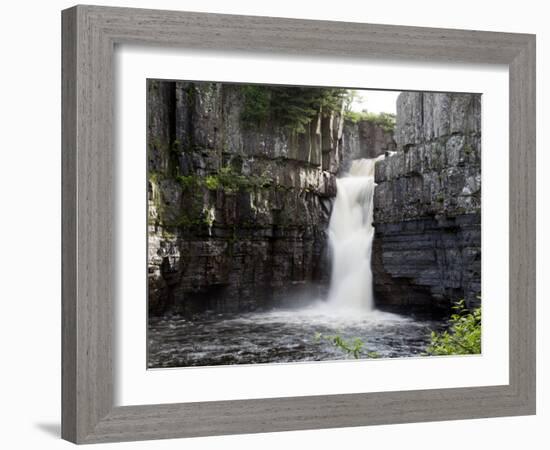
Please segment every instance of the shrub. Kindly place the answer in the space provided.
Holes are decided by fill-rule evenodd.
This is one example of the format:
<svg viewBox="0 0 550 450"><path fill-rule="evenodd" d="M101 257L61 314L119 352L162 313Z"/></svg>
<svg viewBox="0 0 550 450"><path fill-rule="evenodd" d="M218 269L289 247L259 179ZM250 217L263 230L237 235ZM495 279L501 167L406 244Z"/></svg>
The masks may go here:
<svg viewBox="0 0 550 450"><path fill-rule="evenodd" d="M196 188L201 186L201 180L198 176L194 175L189 175L185 176L181 175L179 175L175 177L176 180L180 185L184 191L192 191Z"/></svg>
<svg viewBox="0 0 550 450"><path fill-rule="evenodd" d="M449 320L449 329L442 332L438 332L432 331L430 336L431 341L426 351L426 355L448 355L477 354L481 354L481 307L476 308L471 311L465 307L464 300L461 300L452 307L454 311Z"/></svg>
<svg viewBox="0 0 550 450"><path fill-rule="evenodd" d="M328 335L326 336L318 332L315 336L316 341L320 341L322 339L330 343L334 346L342 351L348 356L353 356L354 359L359 359L362 355L370 358L378 358L379 356L378 352L364 350L364 342L359 338L355 338L351 340L347 340L338 335Z"/></svg>

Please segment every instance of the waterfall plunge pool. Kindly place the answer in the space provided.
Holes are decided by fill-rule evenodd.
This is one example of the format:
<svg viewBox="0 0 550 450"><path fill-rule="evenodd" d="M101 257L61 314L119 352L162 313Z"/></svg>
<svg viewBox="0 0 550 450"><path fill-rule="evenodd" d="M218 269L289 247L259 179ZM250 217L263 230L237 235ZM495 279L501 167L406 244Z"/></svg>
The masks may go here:
<svg viewBox="0 0 550 450"><path fill-rule="evenodd" d="M338 336L348 342L360 339L363 343L361 358L375 355L380 358L421 356L430 341L430 331L446 329L446 322L420 319L375 310L372 285L371 252L374 233L373 221L374 171L376 159L361 159L353 161L348 174L337 180L337 193L328 228L332 273L327 301L317 301L306 308L232 314L203 313L190 320L180 316L171 316L149 319L148 340L148 368L155 368L316 361L349 359L354 358L333 343L329 337Z"/></svg>
<svg viewBox="0 0 550 450"><path fill-rule="evenodd" d="M445 329L445 322L399 315L375 310L360 314L352 310L348 311L336 310L325 302L320 302L309 307L296 310L290 309L234 314L223 314L205 313L188 320L180 316L149 319L148 347L148 368L157 368L243 364L303 362L350 359L351 357L327 340L317 338L319 332L326 336L338 335L347 340L359 338L363 341L365 352L375 352L381 358L409 357L420 356L429 342L429 331Z"/></svg>

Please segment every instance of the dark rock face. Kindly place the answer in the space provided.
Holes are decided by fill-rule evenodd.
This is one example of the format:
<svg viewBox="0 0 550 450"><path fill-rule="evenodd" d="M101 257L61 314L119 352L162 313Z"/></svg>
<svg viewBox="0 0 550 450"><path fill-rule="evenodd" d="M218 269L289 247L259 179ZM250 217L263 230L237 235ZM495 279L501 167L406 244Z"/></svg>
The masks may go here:
<svg viewBox="0 0 550 450"><path fill-rule="evenodd" d="M447 306L461 298L465 298L468 304L477 304L481 279L481 110L479 94L403 93L398 98L395 136L397 152L376 163L374 207L375 234L372 266L376 301L380 306L435 305Z"/></svg>
<svg viewBox="0 0 550 450"><path fill-rule="evenodd" d="M335 176L339 169L342 152L343 119L336 113L317 117L302 134L271 124L248 126L242 122L243 95L239 86L226 84L148 81L148 296L150 313L157 314L170 310L190 314L207 309L222 311L250 310L272 304L278 304L284 299L298 299L306 292L323 290L327 286L329 273L326 230L336 189Z"/></svg>
<svg viewBox="0 0 550 450"><path fill-rule="evenodd" d="M358 122L345 121L344 124L341 172L346 172L354 159L369 158L374 158L387 152L395 151L397 147L391 131L387 131L377 124L367 120L362 120Z"/></svg>

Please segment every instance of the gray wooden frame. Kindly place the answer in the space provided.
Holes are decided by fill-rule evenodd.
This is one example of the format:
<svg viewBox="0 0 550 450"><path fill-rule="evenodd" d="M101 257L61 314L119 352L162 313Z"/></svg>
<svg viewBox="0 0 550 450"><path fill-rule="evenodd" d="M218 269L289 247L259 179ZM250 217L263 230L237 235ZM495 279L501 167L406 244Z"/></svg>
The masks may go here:
<svg viewBox="0 0 550 450"><path fill-rule="evenodd" d="M73 442L82 443L265 432L395 423L535 414L535 39L534 35L257 17L87 6L76 6L62 12L62 204L63 208L62 289L62 437ZM313 55L361 58L371 57L420 61L506 64L509 68L510 94L510 299L510 377L508 385L497 386L247 400L114 407L112 358L114 282L113 243L113 96L113 50L117 43L134 43L202 49L257 51L273 54Z"/></svg>

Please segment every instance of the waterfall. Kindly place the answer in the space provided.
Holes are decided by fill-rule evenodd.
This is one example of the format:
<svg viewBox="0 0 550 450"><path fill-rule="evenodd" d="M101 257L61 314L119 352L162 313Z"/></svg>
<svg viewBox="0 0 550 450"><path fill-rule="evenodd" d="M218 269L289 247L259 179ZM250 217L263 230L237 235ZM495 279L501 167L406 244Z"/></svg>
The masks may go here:
<svg viewBox="0 0 550 450"><path fill-rule="evenodd" d="M373 296L371 262L372 243L374 235L373 219L374 167L377 159L362 159L353 161L348 174L341 178L337 179L337 194L330 219L329 226L329 243L331 251L332 265L332 273L328 299L328 303L336 308L359 311L368 311L373 309Z"/></svg>

